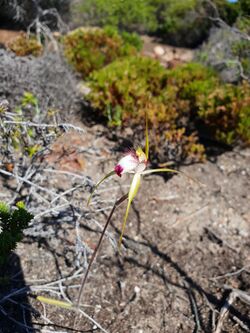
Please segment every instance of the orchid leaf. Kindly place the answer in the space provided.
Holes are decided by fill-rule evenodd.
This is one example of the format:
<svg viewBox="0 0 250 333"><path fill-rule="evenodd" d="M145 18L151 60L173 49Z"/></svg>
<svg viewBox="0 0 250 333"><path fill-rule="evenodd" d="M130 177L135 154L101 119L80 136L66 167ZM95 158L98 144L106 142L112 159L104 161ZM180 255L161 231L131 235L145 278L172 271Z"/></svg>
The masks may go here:
<svg viewBox="0 0 250 333"><path fill-rule="evenodd" d="M141 173L144 175L151 174L151 173L168 172L173 173L182 174L191 180L199 184L200 185L204 186L205 185L198 180L181 171L173 170L175 169L164 168L161 168L157 169L153 169L147 170Z"/></svg>
<svg viewBox="0 0 250 333"><path fill-rule="evenodd" d="M149 155L149 142L148 127L148 115L146 112L146 119L145 134L145 154L148 161Z"/></svg>
<svg viewBox="0 0 250 333"><path fill-rule="evenodd" d="M37 300L43 303L45 303L51 305L58 306L58 307L70 309L74 307L73 306L72 304L67 302L61 301L54 299L41 296L37 296Z"/></svg>
<svg viewBox="0 0 250 333"><path fill-rule="evenodd" d="M122 231L120 236L118 248L119 248L120 251L123 236L125 229L129 211L131 204L138 191L140 185L141 175L142 174L136 173L133 178L130 188L128 196L128 202L125 215L124 220L122 227Z"/></svg>
<svg viewBox="0 0 250 333"><path fill-rule="evenodd" d="M89 205L94 193L102 182L103 182L108 178L115 174L115 171L112 171L110 172L101 179L94 187L89 197L87 202L87 206Z"/></svg>

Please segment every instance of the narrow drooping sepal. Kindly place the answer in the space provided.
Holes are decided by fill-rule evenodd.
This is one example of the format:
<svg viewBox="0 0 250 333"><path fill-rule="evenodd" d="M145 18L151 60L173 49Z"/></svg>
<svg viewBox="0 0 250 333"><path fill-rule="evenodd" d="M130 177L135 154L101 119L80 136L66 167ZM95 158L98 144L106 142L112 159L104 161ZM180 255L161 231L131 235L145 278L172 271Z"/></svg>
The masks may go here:
<svg viewBox="0 0 250 333"><path fill-rule="evenodd" d="M89 197L87 202L87 206L89 205L92 198L95 192L101 183L105 181L106 179L110 177L116 173L115 171L112 171L110 172L101 179L94 187Z"/></svg>
<svg viewBox="0 0 250 333"><path fill-rule="evenodd" d="M140 185L141 175L140 173L136 173L133 178L130 188L128 196L128 202L124 219L122 227L121 235L120 236L118 248L119 248L120 251L123 236L124 234L125 229L129 211L130 209L131 204L138 191Z"/></svg>
<svg viewBox="0 0 250 333"><path fill-rule="evenodd" d="M175 169L164 168L160 168L158 169L154 169L146 170L142 172L142 175L145 175L153 173L167 172L181 174L185 176L191 180L202 186L204 186L205 185L196 179L181 171L173 170Z"/></svg>

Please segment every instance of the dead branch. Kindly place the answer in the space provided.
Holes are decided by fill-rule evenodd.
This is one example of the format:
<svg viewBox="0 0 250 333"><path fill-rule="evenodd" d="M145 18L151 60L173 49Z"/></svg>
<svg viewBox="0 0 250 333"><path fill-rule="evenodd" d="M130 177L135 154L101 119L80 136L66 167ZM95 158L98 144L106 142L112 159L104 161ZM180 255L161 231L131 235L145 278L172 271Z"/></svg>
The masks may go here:
<svg viewBox="0 0 250 333"><path fill-rule="evenodd" d="M225 302L221 309L217 325L216 330L215 329L214 333L221 333L222 331L223 323L228 315L229 313L229 309L232 305L236 297L236 295L232 292L231 292Z"/></svg>

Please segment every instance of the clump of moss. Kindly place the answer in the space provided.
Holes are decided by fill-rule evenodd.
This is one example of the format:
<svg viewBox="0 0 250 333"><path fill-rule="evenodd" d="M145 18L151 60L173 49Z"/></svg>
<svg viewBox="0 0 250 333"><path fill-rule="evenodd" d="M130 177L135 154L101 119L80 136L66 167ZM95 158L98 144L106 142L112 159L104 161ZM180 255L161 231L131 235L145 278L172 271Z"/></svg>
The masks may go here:
<svg viewBox="0 0 250 333"><path fill-rule="evenodd" d="M120 35L115 28L108 27L104 29L92 28L79 28L71 32L63 38L64 52L67 59L82 76L84 78L94 71L100 69L119 58L130 55L135 55L141 47L140 38L135 34L124 33Z"/></svg>
<svg viewBox="0 0 250 333"><path fill-rule="evenodd" d="M20 242L23 236L23 230L28 227L29 222L33 219L33 215L26 210L25 205L21 202L17 203L16 208L12 211L6 203L0 202L0 265L3 265L7 260L10 254L15 248L18 242Z"/></svg>
<svg viewBox="0 0 250 333"><path fill-rule="evenodd" d="M43 50L43 45L38 42L34 36L32 36L28 37L25 33L23 33L8 44L8 48L18 56L25 56L32 55L36 57L40 56L42 54Z"/></svg>

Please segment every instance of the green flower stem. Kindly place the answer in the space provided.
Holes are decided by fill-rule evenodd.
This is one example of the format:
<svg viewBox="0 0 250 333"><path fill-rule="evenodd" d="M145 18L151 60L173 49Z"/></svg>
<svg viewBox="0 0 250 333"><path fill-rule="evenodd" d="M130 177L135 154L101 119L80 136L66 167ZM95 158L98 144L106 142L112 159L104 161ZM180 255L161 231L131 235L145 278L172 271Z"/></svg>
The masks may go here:
<svg viewBox="0 0 250 333"><path fill-rule="evenodd" d="M113 215L116 208L118 208L124 201L128 199L128 193L124 195L121 198L116 201L109 215L107 220L100 237L96 247L92 255L86 272L82 279L80 288L77 301L76 304L76 308L78 309L80 305L80 303L82 296L84 288L89 272L94 261L96 257L98 251L100 247L104 237L105 233ZM74 323L74 328L76 321L77 317L76 315Z"/></svg>

